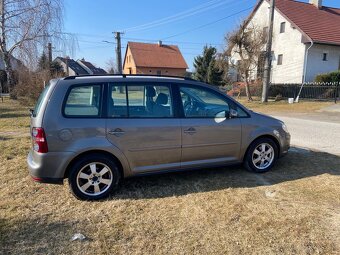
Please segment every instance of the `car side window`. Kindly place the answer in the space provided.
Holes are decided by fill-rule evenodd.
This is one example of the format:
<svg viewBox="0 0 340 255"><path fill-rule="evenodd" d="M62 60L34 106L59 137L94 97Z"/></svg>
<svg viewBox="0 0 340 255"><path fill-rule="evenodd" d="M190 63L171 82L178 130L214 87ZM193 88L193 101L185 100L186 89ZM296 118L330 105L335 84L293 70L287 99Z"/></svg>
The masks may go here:
<svg viewBox="0 0 340 255"><path fill-rule="evenodd" d="M112 84L111 86L110 84L109 95L107 105L108 109L107 111L109 117L113 117L117 118L122 117L128 117L127 96L126 90L126 86L124 85L118 85Z"/></svg>
<svg viewBox="0 0 340 255"><path fill-rule="evenodd" d="M228 103L222 96L215 93L209 89L201 87L192 87L180 86L180 93L185 117L194 118L215 118L217 114L225 111L229 112L230 108Z"/></svg>
<svg viewBox="0 0 340 255"><path fill-rule="evenodd" d="M236 106L236 110L238 114L238 117L243 118L248 117L248 114L238 106Z"/></svg>
<svg viewBox="0 0 340 255"><path fill-rule="evenodd" d="M146 84L141 85L137 84L119 85L111 84L109 90L108 113L109 117L149 118L168 118L173 117L173 110L170 89L171 88L165 85Z"/></svg>
<svg viewBox="0 0 340 255"><path fill-rule="evenodd" d="M100 117L101 93L101 85L84 85L82 86L76 86L72 88L68 94L64 107L63 112L65 116L70 117Z"/></svg>

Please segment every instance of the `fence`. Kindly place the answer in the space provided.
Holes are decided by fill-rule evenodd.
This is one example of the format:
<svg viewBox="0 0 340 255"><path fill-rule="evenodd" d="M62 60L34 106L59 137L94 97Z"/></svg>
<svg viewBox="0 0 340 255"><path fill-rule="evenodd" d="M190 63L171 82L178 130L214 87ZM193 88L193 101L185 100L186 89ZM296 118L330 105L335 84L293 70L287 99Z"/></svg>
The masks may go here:
<svg viewBox="0 0 340 255"><path fill-rule="evenodd" d="M336 104L339 95L340 87L340 82L334 83L310 83L300 84L271 84L269 90L269 97L275 97L280 96L284 98L295 98L299 95L299 98L306 99L329 100L334 100ZM301 88L302 85L302 90ZM299 93L300 91L300 96Z"/></svg>
<svg viewBox="0 0 340 255"><path fill-rule="evenodd" d="M6 93L8 94L4 93L0 93L0 99L3 103L5 97L10 97L10 94Z"/></svg>

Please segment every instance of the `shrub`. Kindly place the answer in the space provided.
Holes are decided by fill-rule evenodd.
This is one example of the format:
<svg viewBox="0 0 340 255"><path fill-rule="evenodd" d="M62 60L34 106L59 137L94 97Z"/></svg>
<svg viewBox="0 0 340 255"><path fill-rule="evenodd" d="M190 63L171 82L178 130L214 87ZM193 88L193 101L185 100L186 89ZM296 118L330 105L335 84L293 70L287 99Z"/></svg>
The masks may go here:
<svg viewBox="0 0 340 255"><path fill-rule="evenodd" d="M315 79L315 82L325 83L340 82L340 71L335 71L333 72L322 74L317 75Z"/></svg>

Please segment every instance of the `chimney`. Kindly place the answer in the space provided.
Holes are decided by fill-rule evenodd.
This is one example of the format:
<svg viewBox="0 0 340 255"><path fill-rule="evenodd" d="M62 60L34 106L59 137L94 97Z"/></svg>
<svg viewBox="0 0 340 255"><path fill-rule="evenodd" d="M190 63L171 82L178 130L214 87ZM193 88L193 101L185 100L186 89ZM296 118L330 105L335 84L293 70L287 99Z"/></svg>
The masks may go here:
<svg viewBox="0 0 340 255"><path fill-rule="evenodd" d="M322 0L309 0L309 3L312 4L319 9L323 8L322 7Z"/></svg>
<svg viewBox="0 0 340 255"><path fill-rule="evenodd" d="M162 41L160 39L158 43L159 47L163 46L162 45Z"/></svg>

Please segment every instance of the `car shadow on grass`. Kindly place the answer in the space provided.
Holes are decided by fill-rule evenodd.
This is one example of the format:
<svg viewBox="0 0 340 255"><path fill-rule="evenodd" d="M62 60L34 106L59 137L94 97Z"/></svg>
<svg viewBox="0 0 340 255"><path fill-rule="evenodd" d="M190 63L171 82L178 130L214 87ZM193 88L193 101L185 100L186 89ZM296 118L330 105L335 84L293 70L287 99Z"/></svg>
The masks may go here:
<svg viewBox="0 0 340 255"><path fill-rule="evenodd" d="M74 227L75 223L65 221L57 222L49 222L45 219L41 218L25 219L13 221L10 221L0 218L0 254L71 254L68 250L71 247L66 247L59 245L62 243L69 243L71 238L74 233Z"/></svg>
<svg viewBox="0 0 340 255"><path fill-rule="evenodd" d="M180 196L194 193L214 191L231 188L246 188L270 185L326 174L336 175L340 175L340 156L322 152L317 152L296 148L292 148L286 157L279 159L273 169L267 173L259 174L248 172L241 166L235 166L219 168L188 171L147 176L132 178L124 180L120 189L112 197L112 199L136 199L161 198L175 196Z"/></svg>

